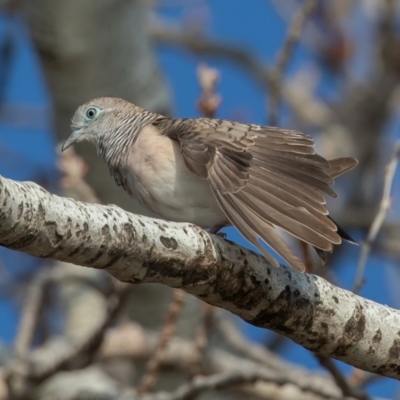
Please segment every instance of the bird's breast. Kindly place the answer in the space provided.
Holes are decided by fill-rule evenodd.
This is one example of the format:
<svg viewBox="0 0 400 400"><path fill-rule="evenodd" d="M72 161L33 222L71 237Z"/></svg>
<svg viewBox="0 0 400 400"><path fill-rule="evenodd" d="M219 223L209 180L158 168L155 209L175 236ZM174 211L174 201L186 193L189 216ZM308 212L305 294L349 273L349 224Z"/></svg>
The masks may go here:
<svg viewBox="0 0 400 400"><path fill-rule="evenodd" d="M143 130L130 151L127 161L127 177L125 186L130 195L138 198L141 203L152 211L155 215L168 220L179 222L190 222L206 228L225 223L228 221L217 203L207 180L202 180L193 175L186 167L181 153L180 144L161 134L153 127L148 127Z"/></svg>

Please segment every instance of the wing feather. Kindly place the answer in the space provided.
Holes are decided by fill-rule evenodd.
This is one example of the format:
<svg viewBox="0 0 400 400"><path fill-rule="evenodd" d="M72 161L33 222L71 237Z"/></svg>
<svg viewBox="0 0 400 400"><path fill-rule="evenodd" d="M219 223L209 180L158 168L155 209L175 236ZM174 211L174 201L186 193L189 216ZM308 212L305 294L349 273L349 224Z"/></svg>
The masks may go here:
<svg viewBox="0 0 400 400"><path fill-rule="evenodd" d="M232 194L222 195L218 192L215 193L217 200L226 214L230 218L232 222L247 240L257 247L267 260L276 267L279 267L279 263L271 256L259 242L260 238L287 261L291 265L298 270L303 272L305 268L302 262L297 256L289 247L276 230L273 225L264 220L260 220L256 214L250 209L243 206L238 198Z"/></svg>
<svg viewBox="0 0 400 400"><path fill-rule="evenodd" d="M304 271L304 265L275 228L280 228L301 240L312 245L322 254L322 250L332 251L333 245L341 243L341 237L348 238L345 234L328 215L324 194L333 197L338 197L332 187L335 178L353 168L357 162L351 158L342 158L329 161L315 153L313 138L296 131L256 125L250 125L215 119L185 119L175 120L162 118L154 123L168 136L180 142L185 163L192 173L202 179L209 179L212 190L217 201L229 220L249 242L256 246L273 265L278 266L276 261L259 242L259 238L278 253L291 265L300 271Z"/></svg>

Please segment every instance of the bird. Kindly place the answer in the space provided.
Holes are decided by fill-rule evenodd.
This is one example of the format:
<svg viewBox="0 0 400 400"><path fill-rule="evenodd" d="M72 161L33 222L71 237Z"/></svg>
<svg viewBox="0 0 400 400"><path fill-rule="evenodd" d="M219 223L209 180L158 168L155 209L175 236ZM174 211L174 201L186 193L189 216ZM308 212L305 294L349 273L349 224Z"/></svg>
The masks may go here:
<svg viewBox="0 0 400 400"><path fill-rule="evenodd" d="M72 133L62 146L62 152L75 143L86 140L94 144L99 155L104 159L115 182L132 197L136 198L156 217L169 221L193 223L215 234L224 227L234 225L245 239L256 247L272 265L279 267L279 263L265 245L282 257L290 266L301 272L305 271L304 263L282 236L283 231L312 246L323 261L325 252L333 252L333 245L339 245L343 240L355 242L329 215L326 205L325 195L336 198L337 194L332 188L334 179L355 167L359 161L351 157L337 158L329 161L315 151L313 139L308 135L294 130L208 118L172 118L148 111L123 99L112 97L101 97L90 100L77 108L71 122Z"/></svg>

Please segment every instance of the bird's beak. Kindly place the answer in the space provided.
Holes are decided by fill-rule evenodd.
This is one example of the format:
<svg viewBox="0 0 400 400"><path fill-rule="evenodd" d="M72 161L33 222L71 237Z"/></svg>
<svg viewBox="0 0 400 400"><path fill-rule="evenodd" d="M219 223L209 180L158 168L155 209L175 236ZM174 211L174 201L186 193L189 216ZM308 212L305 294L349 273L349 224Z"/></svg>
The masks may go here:
<svg viewBox="0 0 400 400"><path fill-rule="evenodd" d="M82 129L78 129L74 131L73 131L69 138L65 141L61 148L61 151L63 151L70 147L73 144L80 138L83 132L82 133Z"/></svg>

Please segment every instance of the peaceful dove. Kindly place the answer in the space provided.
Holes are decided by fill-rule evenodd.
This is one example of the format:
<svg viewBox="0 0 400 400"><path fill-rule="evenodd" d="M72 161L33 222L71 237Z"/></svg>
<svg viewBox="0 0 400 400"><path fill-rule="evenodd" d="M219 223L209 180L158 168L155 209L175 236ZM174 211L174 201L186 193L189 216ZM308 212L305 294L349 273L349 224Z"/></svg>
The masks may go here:
<svg viewBox="0 0 400 400"><path fill-rule="evenodd" d="M260 238L293 267L300 271L306 270L304 265L275 228L279 228L314 247L318 255L323 259L323 251L330 251L344 239L354 241L328 215L323 194L338 197L331 187L335 178L352 169L358 162L353 158L340 158L329 161L315 153L313 139L305 134L292 130L208 118L186 119L174 119L150 112L122 99L104 97L92 100L80 106L72 118L72 134L63 145L62 151L76 142L86 140L95 144L98 153L104 158L116 183L124 188L130 196L135 197L156 216L170 221L194 223L215 233L224 226L234 225L247 240L257 247L271 264L278 267L279 263L266 250L260 243Z"/></svg>

